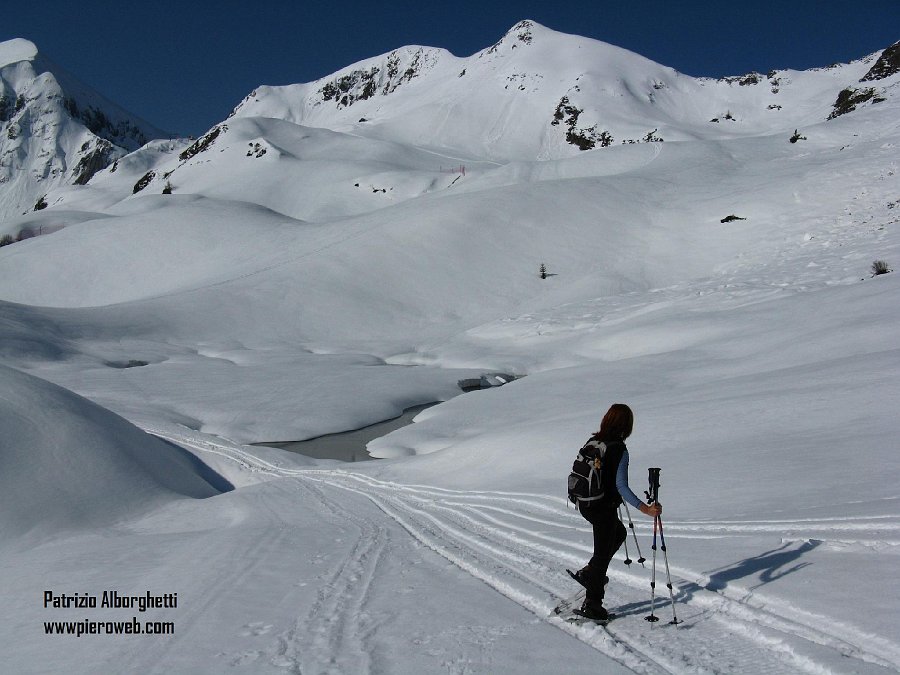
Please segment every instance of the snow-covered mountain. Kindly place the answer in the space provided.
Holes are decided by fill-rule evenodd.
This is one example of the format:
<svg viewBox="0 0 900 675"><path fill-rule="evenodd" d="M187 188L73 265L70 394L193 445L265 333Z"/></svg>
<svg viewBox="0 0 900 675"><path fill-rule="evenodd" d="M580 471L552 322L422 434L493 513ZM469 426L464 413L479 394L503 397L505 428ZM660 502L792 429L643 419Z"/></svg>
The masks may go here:
<svg viewBox="0 0 900 675"><path fill-rule="evenodd" d="M41 204L78 212L86 202L112 204L138 194L185 193L238 199L264 205L291 217L315 221L363 213L464 182L461 174L515 161L553 160L623 145L670 141L715 141L776 135L800 138L806 129L895 98L900 90L900 43L852 63L805 71L778 70L715 80L689 77L633 53L595 40L559 33L531 21L521 21L494 45L464 59L439 48L407 47L365 60L312 83L258 88L237 106L233 114L192 144L184 140L156 141L125 157L121 147L133 148L152 133L120 113L97 113L98 107L61 94L49 72L43 76L47 92L33 101L50 100L45 117L60 122L40 126L42 134L19 132L30 120L27 94L20 97L26 107L6 121L10 136L0 139L11 182L0 186L0 198L17 205L39 193ZM20 56L14 71L34 72L31 44L16 40L6 46L7 60ZM30 216L4 227L13 236L23 229L33 231L35 218ZM341 161L348 168L339 174L309 170L313 165L335 167ZM80 123L103 120L96 137ZM59 219L44 213L45 230L57 229ZM67 189L67 184L88 184L93 191ZM44 146L69 148L64 157Z"/></svg>
<svg viewBox="0 0 900 675"><path fill-rule="evenodd" d="M46 207L45 195L54 188L65 185L84 185L99 171L152 139L166 137L164 133L112 103L42 56L34 44L24 39L15 39L0 43L0 219Z"/></svg>
<svg viewBox="0 0 900 675"><path fill-rule="evenodd" d="M559 33L531 21L521 21L494 45L463 59L444 50L424 47L407 47L360 62L314 82L283 87L259 87L234 110L238 117L273 117L304 125L331 129L500 160L561 158L595 147L646 141L728 138L784 132L814 124L851 107L838 105L842 91L860 105L885 97L885 86L897 84L896 45L891 66L874 66L878 53L853 63L811 71L778 70L716 80L691 78L626 50L595 40Z"/></svg>
<svg viewBox="0 0 900 675"><path fill-rule="evenodd" d="M885 590L900 584L897 418L900 382L898 291L900 252L900 46L830 69L705 80L688 78L623 50L522 22L494 47L466 59L416 46L370 60L315 83L259 90L199 140L149 141L81 184L51 189L46 209L0 222L0 233L53 231L0 248L0 359L0 450L3 604L0 641L11 646L5 664L15 672L189 672L525 672L621 673L898 672L900 606ZM613 560L606 600L620 616L607 627L569 624L551 610L577 588L563 568L583 565L592 552L588 524L566 505L563 485L575 453L614 400L631 404L637 419L629 442L631 486L640 494L649 467L661 467L673 595L657 577L655 610L650 601L650 569ZM248 443L305 439L360 428L436 400L410 424L365 446L376 461L351 464L305 457ZM46 607L38 600L51 586L55 593L180 593L178 609ZM176 639L48 635L40 622L128 623L172 621ZM457 381L497 370L523 376L503 387L462 394ZM648 558L653 527L641 518L634 529ZM678 609L679 628L643 620L651 610L667 620Z"/></svg>

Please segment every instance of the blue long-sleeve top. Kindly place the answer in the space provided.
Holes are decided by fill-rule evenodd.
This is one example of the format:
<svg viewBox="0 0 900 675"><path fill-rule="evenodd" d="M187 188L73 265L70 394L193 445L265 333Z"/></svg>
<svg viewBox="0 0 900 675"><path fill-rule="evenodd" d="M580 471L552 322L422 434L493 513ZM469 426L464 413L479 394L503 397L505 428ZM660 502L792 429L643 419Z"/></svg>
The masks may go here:
<svg viewBox="0 0 900 675"><path fill-rule="evenodd" d="M639 508L642 503L640 499L636 496L630 488L628 482L628 475L629 455L627 449L625 449L619 463L616 475L616 487L619 493L624 500L636 508Z"/></svg>

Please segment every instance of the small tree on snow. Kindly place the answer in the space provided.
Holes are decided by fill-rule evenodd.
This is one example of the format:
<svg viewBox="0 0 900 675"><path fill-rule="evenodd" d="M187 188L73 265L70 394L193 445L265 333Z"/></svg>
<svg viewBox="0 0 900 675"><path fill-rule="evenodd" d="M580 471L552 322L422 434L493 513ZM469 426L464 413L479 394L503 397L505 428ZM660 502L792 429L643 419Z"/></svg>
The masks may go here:
<svg viewBox="0 0 900 675"><path fill-rule="evenodd" d="M540 278L545 280L548 276L548 275L545 263L541 263L539 273Z"/></svg>
<svg viewBox="0 0 900 675"><path fill-rule="evenodd" d="M873 273L872 277L888 273L892 271L889 267L887 262L883 260L875 260L872 264L871 268Z"/></svg>

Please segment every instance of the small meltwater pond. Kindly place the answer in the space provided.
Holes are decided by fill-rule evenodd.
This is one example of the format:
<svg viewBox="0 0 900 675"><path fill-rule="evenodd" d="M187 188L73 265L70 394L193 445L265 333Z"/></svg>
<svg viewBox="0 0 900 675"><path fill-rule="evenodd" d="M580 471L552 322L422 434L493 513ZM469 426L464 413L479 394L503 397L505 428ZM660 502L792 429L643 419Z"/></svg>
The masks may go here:
<svg viewBox="0 0 900 675"><path fill-rule="evenodd" d="M301 441L273 442L261 442L254 445L278 448L318 459L331 459L348 462L355 462L376 459L367 452L366 447L368 443L411 423L417 414L441 402L438 401L408 408L398 417L369 425L360 429L329 434ZM460 380L458 385L462 392L499 387L519 378L518 376L502 373L485 373L479 378Z"/></svg>
<svg viewBox="0 0 900 675"><path fill-rule="evenodd" d="M375 459L366 451L366 445L373 440L411 423L418 413L438 403L436 402L408 408L398 417L380 422L355 430L324 435L302 441L257 443L257 445L279 448L319 459L332 459L349 462L361 461Z"/></svg>

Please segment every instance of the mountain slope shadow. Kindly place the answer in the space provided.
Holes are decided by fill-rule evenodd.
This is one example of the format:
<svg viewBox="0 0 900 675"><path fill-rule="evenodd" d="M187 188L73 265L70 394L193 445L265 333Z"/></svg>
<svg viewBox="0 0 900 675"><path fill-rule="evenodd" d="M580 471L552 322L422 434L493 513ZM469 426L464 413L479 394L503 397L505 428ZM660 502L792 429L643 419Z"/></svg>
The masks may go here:
<svg viewBox="0 0 900 675"><path fill-rule="evenodd" d="M156 438L166 444L182 453L195 469L196 473L200 475L206 482L220 493L220 494L234 490L234 485L195 455L181 446L166 439L157 436Z"/></svg>

